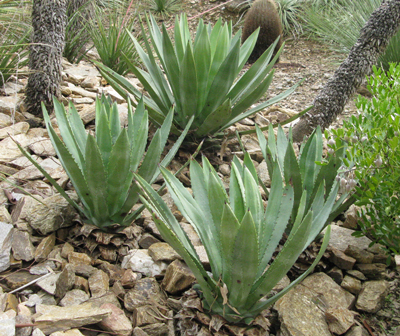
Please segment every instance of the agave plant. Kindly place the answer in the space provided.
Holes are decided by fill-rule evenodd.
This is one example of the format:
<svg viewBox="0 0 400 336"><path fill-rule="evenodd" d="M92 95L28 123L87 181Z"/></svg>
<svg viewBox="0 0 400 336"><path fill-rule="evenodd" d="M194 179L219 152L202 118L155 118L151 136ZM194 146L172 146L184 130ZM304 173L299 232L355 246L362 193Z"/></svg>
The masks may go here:
<svg viewBox="0 0 400 336"><path fill-rule="evenodd" d="M36 165L64 197L84 215L90 223L104 230L114 230L115 226L122 227L128 226L139 214L141 209L129 212L139 199L138 193L139 189L133 181L133 173L137 172L145 181L152 183L159 174L159 166L166 166L174 156L185 136L188 128L184 131L173 147L160 163L160 158L169 134L172 121L173 110L170 111L163 125L155 133L145 153L148 136L148 115L141 100L138 105L133 115L130 102L128 102L128 127L121 129L120 120L116 103L112 104L111 100L104 97L96 100L96 136L87 133L75 107L70 103L68 113L63 106L54 98L54 109L62 139L59 138L52 125L46 108L42 105L45 123L54 148L80 199L82 207L69 198L62 188L37 164ZM30 155L23 151L26 156Z"/></svg>
<svg viewBox="0 0 400 336"><path fill-rule="evenodd" d="M304 147L301 160L298 164L301 173L306 173L305 186L299 194L291 179L287 181L295 159L292 143L286 139L282 141L283 130L280 130L275 153L269 150L273 167L272 182L268 202L265 209L259 189L258 176L249 155L245 154L243 164L235 157L233 161L228 195L222 182L208 160L203 157L203 168L194 160L189 164L193 195L166 169L161 169L169 191L179 210L197 232L207 253L211 268L211 274L205 270L191 242L167 206L156 192L140 176L135 177L145 193L141 200L153 213L154 220L163 237L182 257L195 275L202 292L203 300L203 307L212 313L221 315L230 322L243 322L250 323L257 315L303 279L315 267L325 250L329 241L330 227L326 231L322 246L317 258L307 271L278 294L271 295L271 290L290 269L304 249L313 241L325 226L334 207L338 189L336 178L327 167L326 175L313 181L317 193L313 195L314 188L309 188L311 167L315 165L315 150L322 142L319 131L313 134ZM271 262L272 257L283 235L290 228L285 244ZM281 161L281 150L286 153ZM273 148L275 144L270 144L268 148Z"/></svg>
<svg viewBox="0 0 400 336"><path fill-rule="evenodd" d="M131 70L140 81L149 96L144 97L144 101L149 111L149 116L154 123L161 124L171 107L175 105L174 125L179 129L185 128L191 116L195 116L191 129L195 138L214 134L284 98L294 91L296 86L254 107L250 107L264 95L272 81L274 72L272 68L280 53L271 61L276 42L254 63L250 69L237 78L253 50L258 34L258 30L251 35L241 47L240 42L241 31L232 36L232 23L222 24L221 18L213 27L206 25L200 20L194 40L192 43L186 16L182 15L175 23L173 43L164 25L161 30L152 16L147 17L151 46L142 24L144 46L146 52L132 35L131 38L145 67L147 72L131 64ZM128 81L100 63L96 63L103 77L123 96L127 96L127 92L141 98L142 93ZM160 64L158 64L152 50L156 53Z"/></svg>

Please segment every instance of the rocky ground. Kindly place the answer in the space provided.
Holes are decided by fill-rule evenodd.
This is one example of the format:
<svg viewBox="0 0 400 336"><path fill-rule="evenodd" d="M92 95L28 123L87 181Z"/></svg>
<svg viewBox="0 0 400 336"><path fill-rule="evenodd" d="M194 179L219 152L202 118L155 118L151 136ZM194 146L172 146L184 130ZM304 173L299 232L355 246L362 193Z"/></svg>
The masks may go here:
<svg viewBox="0 0 400 336"><path fill-rule="evenodd" d="M104 233L85 223L54 189L37 169L31 166L18 150L11 136L32 153L45 170L75 197L70 183L57 158L41 122L25 112L22 103L27 78L18 78L7 84L0 99L0 170L12 183L2 181L0 187L0 335L104 336L109 335L180 335L185 328L186 335L344 335L348 336L365 335L400 335L400 275L393 259L388 267L386 257L378 246L370 247L368 238L356 238L351 235L357 225L354 207L348 210L333 227L329 248L314 273L265 312L247 329L228 325L218 317L208 317L202 310L196 292L190 289L194 281L193 275L170 246L163 242L148 211L143 212L142 218L118 234ZM304 82L295 94L266 111L237 125L237 129L247 129L256 122L263 126L269 121L281 121L294 111L300 112L310 104L320 88L332 74L341 56L331 52L324 46L311 41L289 39L268 95L272 97L305 77ZM117 101L123 125L126 121L126 102L105 83L92 65L84 62L74 66L64 61L62 90L65 100L72 100L77 107L86 126L93 129L94 117L94 99L98 93L105 91ZM289 273L274 290L279 291L292 281L310 265L318 250L318 244L313 244L302 255ZM236 141L231 140L221 159L215 159L222 177L229 175L229 161L233 153L240 151ZM245 148L252 152L260 176L266 169L253 136L243 136ZM194 230L182 219L182 225L190 237L205 265L209 262ZM219 4L206 1L201 4L186 2L188 11L191 15ZM222 7L204 16L211 22L221 15L238 19L236 15ZM190 154L182 151L172 165L173 170L178 169L183 158ZM344 114L355 113L354 103L349 103ZM162 196L176 213L169 194ZM130 78L134 84L139 85L135 78ZM263 176L267 185L269 177Z"/></svg>

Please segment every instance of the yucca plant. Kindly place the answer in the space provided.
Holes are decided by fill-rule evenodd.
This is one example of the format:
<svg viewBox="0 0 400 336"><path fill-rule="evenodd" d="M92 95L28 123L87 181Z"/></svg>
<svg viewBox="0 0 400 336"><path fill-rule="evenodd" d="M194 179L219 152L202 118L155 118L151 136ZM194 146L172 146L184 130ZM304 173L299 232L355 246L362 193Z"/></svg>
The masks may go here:
<svg viewBox="0 0 400 336"><path fill-rule="evenodd" d="M119 227L128 226L139 214L142 209L130 212L139 198L138 194L139 188L133 181L133 173L137 172L145 181L152 183L159 174L159 167L165 166L171 161L184 138L187 132L188 127L160 163L160 158L169 134L172 121L173 108L169 113L163 125L155 133L146 151L146 146L148 138L148 114L144 108L143 101L140 101L134 114L130 102L128 102L128 127L121 129L120 120L116 103L112 104L110 99L103 96L96 100L96 136L87 133L77 111L71 102L67 112L61 103L54 99L54 109L62 139L58 136L53 127L46 108L42 105L45 123L54 148L80 199L82 207L69 198L63 190L45 171L41 170L49 180L65 198L85 216L88 222L103 230L114 230ZM23 151L26 156L30 157L27 152ZM41 167L36 163L36 167Z"/></svg>
<svg viewBox="0 0 400 336"><path fill-rule="evenodd" d="M165 18L180 10L182 4L182 0L144 0L142 6L144 10L148 10L150 11L155 15L159 17L164 19Z"/></svg>
<svg viewBox="0 0 400 336"><path fill-rule="evenodd" d="M130 32L134 30L135 26L135 19L130 17L125 18L123 7L118 8L110 9L107 15L104 15L104 12L98 11L97 12L89 30L93 43L100 57L102 63L120 75L123 76L130 72L130 66L138 64L138 55L132 43L131 44ZM125 61L129 58L129 62Z"/></svg>
<svg viewBox="0 0 400 336"><path fill-rule="evenodd" d="M152 211L154 220L162 236L182 257L195 275L203 297L203 308L212 313L221 315L229 322L241 322L250 323L260 312L268 307L311 272L322 256L328 244L330 231L328 226L319 254L309 269L282 291L274 296L270 293L273 288L290 269L304 249L312 242L326 225L330 215L334 209L338 188L334 166L327 164L324 176L316 175L321 178L312 179L318 170L315 161L317 148L322 147L321 130L314 133L305 145L299 163L296 159L291 141L287 140L280 128L277 141L272 136L267 146L273 167L271 186L268 203L265 209L260 192L257 173L249 154L245 154L243 164L235 157L232 163L229 190L229 196L219 176L207 159L203 157L203 168L194 159L190 165L190 173L193 195L166 169L161 169L169 191L175 203L182 214L196 230L206 250L211 268L211 274L205 270L191 242L167 206L160 197L142 177L135 176L144 193L142 200L147 208ZM291 179L291 169L297 169L300 174L304 175L304 187L299 195L296 182ZM272 258L286 229L288 236L278 255Z"/></svg>
<svg viewBox="0 0 400 336"><path fill-rule="evenodd" d="M191 129L195 138L220 132L237 122L281 100L293 92L296 86L254 107L250 107L264 95L272 81L273 72L272 68L279 54L271 61L276 42L254 63L250 69L237 78L253 49L258 35L258 30L247 39L241 47L240 42L241 31L232 36L232 23L222 24L221 18L213 27L206 25L200 20L194 40L192 43L186 16L176 17L173 43L164 25L161 30L153 17L147 18L151 44L149 43L143 26L143 39L146 52L135 38L131 37L147 72L131 64L130 68L140 81L148 95L143 98L149 112L149 116L153 122L159 124L163 121L171 106L175 106L174 125L179 129L185 128L191 116L195 117ZM143 96L141 92L128 81L100 63L96 63L101 73L114 88L123 96L127 96L127 92L137 97ZM152 50L153 48L159 60L160 66L157 62Z"/></svg>

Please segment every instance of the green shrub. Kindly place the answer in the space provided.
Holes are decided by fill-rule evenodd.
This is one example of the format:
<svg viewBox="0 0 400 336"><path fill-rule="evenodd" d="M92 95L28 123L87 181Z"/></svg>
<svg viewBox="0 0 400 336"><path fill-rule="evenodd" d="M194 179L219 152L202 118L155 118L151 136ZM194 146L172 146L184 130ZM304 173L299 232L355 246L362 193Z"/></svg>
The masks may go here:
<svg viewBox="0 0 400 336"><path fill-rule="evenodd" d="M170 16L181 9L182 1L183 0L144 0L142 5L142 9L146 11L150 11L152 14L156 16L164 19Z"/></svg>
<svg viewBox="0 0 400 336"><path fill-rule="evenodd" d="M387 246L389 252L400 253L400 148L399 140L400 132L400 105L399 101L400 89L400 66L391 64L387 73L375 67L373 69L374 74L369 78L369 89L373 95L372 100L363 97L359 97L356 104L360 112L357 116L353 116L343 124L343 128L330 131L334 138L329 142L332 149L347 147L347 158L345 162L348 173L347 182L358 183L356 190L357 204L364 205L360 214L361 218L359 222L360 230L356 235L366 235L376 243L380 243ZM344 180L342 185L347 185Z"/></svg>
<svg viewBox="0 0 400 336"><path fill-rule="evenodd" d="M135 20L131 15L125 16L126 13L122 10L123 7L110 9L106 15L101 11L97 11L95 19L90 26L90 34L94 45L100 57L102 63L114 71L118 74L123 76L130 72L130 66L138 64L138 55L131 41L130 32L134 31L135 25ZM125 61L129 58L129 62Z"/></svg>
<svg viewBox="0 0 400 336"><path fill-rule="evenodd" d="M232 24L223 24L220 19L213 27L206 25L200 20L194 42L192 42L186 17L182 15L175 23L174 46L164 25L161 32L153 16L148 22L151 46L142 25L143 36L146 52L132 35L132 40L147 71L131 64L131 69L140 81L149 95L144 97L144 101L149 111L149 116L154 123L160 124L172 106L175 106L174 124L178 130L185 128L188 121L193 114L195 118L191 128L193 136L198 138L220 132L237 122L281 100L293 92L296 86L254 107L251 106L265 94L273 78L273 66L279 54L270 62L277 41L254 63L250 69L237 78L243 68L253 49L257 38L258 29L240 46L240 31L232 37ZM96 62L103 77L123 96L127 96L126 91L138 97L142 97L142 92L125 79L101 64ZM153 54L153 48L158 57L159 65ZM125 56L126 63L131 61Z"/></svg>
<svg viewBox="0 0 400 336"><path fill-rule="evenodd" d="M280 127L276 141L271 126L269 141L261 134L262 148L269 158L269 165L273 166L268 204L265 208L259 189L259 180L253 163L247 152L242 163L235 157L232 162L229 190L228 194L219 176L207 159L203 156L203 168L193 159L190 165L190 173L193 195L166 168L161 170L172 198L180 211L198 233L210 261L211 273L206 272L190 240L168 207L157 193L140 176L136 177L144 192L142 200L148 209L152 211L154 220L162 236L182 257L195 275L203 297L203 308L213 314L219 314L230 322L241 322L250 323L260 312L268 307L303 279L315 266L323 255L329 241L330 227L326 232L323 244L317 258L307 271L278 294L268 295L273 288L291 268L301 253L317 236L326 225L332 212L342 203L343 197L336 201L339 184L335 181L337 170L335 164L340 158L340 151L331 157L330 161L321 166L315 163L322 153L322 136L319 128L303 147L300 159L296 158L292 143L286 137ZM286 230L288 235L285 243L273 260L271 260Z"/></svg>
<svg viewBox="0 0 400 336"><path fill-rule="evenodd" d="M284 34L286 35L290 33L294 33L296 35L302 35L302 25L300 15L301 11L304 6L303 1L297 0L275 0L278 6L278 11L281 18L283 30Z"/></svg>
<svg viewBox="0 0 400 336"><path fill-rule="evenodd" d="M87 133L78 113L71 102L68 111L54 98L54 108L62 141L55 131L52 125L46 108L42 105L45 122L49 135L58 157L69 177L82 203L82 207L69 198L62 188L37 164L26 151L19 147L22 151L49 180L64 197L85 217L87 221L103 230L115 230L119 227L129 226L133 220L137 218L143 208L131 212L132 208L137 202L139 198L138 192L140 188L133 182L133 173L137 172L145 181L152 183L159 174L159 168L168 165L174 156L186 134L187 128L161 162L161 157L169 134L172 121L173 110L172 108L164 123L155 133L146 151L146 146L148 138L148 115L141 100L138 105L133 115L130 101L128 107L128 128L121 128L119 115L116 103L112 104L110 99L102 98L96 100L96 136Z"/></svg>
<svg viewBox="0 0 400 336"><path fill-rule="evenodd" d="M356 1L350 0L342 0L339 2L334 2L325 6L310 6L304 12L304 21L308 30L312 32L321 39L326 42L336 51L347 54L354 45L359 37L361 28L364 26L373 11L380 6L382 0L360 0ZM378 64L383 66L387 70L389 66L389 62L396 62L400 61L400 31L391 40L385 53L379 57Z"/></svg>

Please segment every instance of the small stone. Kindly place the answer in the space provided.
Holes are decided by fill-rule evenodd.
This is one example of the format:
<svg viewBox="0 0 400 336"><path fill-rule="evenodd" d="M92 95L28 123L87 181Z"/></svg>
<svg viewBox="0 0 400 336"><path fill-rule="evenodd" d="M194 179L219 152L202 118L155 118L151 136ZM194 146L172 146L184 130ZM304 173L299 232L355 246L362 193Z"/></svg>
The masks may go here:
<svg viewBox="0 0 400 336"><path fill-rule="evenodd" d="M141 277L141 273L136 273L129 269L126 269L121 279L120 284L125 288L133 288L136 283Z"/></svg>
<svg viewBox="0 0 400 336"><path fill-rule="evenodd" d="M150 324L157 323L161 320L162 320L162 316L158 313L157 307L156 309L154 305L144 305L146 306L141 306L134 309L133 314L133 318L135 322L135 325L140 327L146 325Z"/></svg>
<svg viewBox="0 0 400 336"><path fill-rule="evenodd" d="M75 274L82 277L89 278L97 269L94 267L90 265L86 264L77 264L79 265L74 265L75 269Z"/></svg>
<svg viewBox="0 0 400 336"><path fill-rule="evenodd" d="M72 102L75 104L92 104L94 101L95 100L89 97L81 97L79 98L72 98Z"/></svg>
<svg viewBox="0 0 400 336"><path fill-rule="evenodd" d="M358 212L360 209L357 205L356 207L353 203L345 213L344 216L345 216L345 220L343 223L343 227L348 229L357 230L358 226L358 221L359 219Z"/></svg>
<svg viewBox="0 0 400 336"><path fill-rule="evenodd" d="M156 238L152 235L148 233L144 233L141 237L139 241L139 246L143 249L148 249L152 244L161 242L160 241L160 240Z"/></svg>
<svg viewBox="0 0 400 336"><path fill-rule="evenodd" d="M91 294L92 298L100 297L107 293L109 290L109 278L107 274L101 270L97 270L89 277L88 281Z"/></svg>
<svg viewBox="0 0 400 336"><path fill-rule="evenodd" d="M75 274L73 265L69 264L68 263L60 274L56 282L55 296L58 298L63 298L66 293L67 292L71 289L72 289L75 283Z"/></svg>
<svg viewBox="0 0 400 336"><path fill-rule="evenodd" d="M160 287L157 281L153 278L144 278L137 281L135 287L127 292L124 298L124 303L127 310L132 312L136 308L147 304L151 306L155 302L162 304L165 302L165 296Z"/></svg>
<svg viewBox="0 0 400 336"><path fill-rule="evenodd" d="M179 260L175 260L168 266L162 283L162 287L169 293L173 295L177 294L185 290L191 286L191 285L196 279L193 273L188 266Z"/></svg>
<svg viewBox="0 0 400 336"><path fill-rule="evenodd" d="M330 259L330 261L334 263L338 268L346 270L351 270L355 264L357 260L347 255L341 251L333 247L332 248L332 253Z"/></svg>
<svg viewBox="0 0 400 336"><path fill-rule="evenodd" d="M210 265L209 261L208 256L207 254L204 246L194 246L195 249L202 264L206 269L210 269Z"/></svg>
<svg viewBox="0 0 400 336"><path fill-rule="evenodd" d="M16 331L15 328L16 321L15 318L15 312L12 310L6 312L0 313L0 336L14 336Z"/></svg>
<svg viewBox="0 0 400 336"><path fill-rule="evenodd" d="M0 222L0 272L4 271L10 267L10 252L12 244L13 226L13 225L2 222Z"/></svg>
<svg viewBox="0 0 400 336"><path fill-rule="evenodd" d="M56 238L55 234L54 233L49 236L43 239L36 249L35 254L35 261L39 263L45 261L51 251L54 247L55 246Z"/></svg>
<svg viewBox="0 0 400 336"><path fill-rule="evenodd" d="M140 328L139 327L135 327L133 331L133 336L149 336L149 334L148 334Z"/></svg>
<svg viewBox="0 0 400 336"><path fill-rule="evenodd" d="M353 294L358 295L359 292L361 291L362 285L360 280L348 275L346 275L340 285L341 285L341 287Z"/></svg>
<svg viewBox="0 0 400 336"><path fill-rule="evenodd" d="M368 280L367 279L363 273L357 270L349 270L345 272L347 273L347 274L362 281Z"/></svg>
<svg viewBox="0 0 400 336"><path fill-rule="evenodd" d="M342 283L343 279L343 273L341 269L335 266L329 271L327 273L336 283L340 285Z"/></svg>
<svg viewBox="0 0 400 336"><path fill-rule="evenodd" d="M362 327L363 326L355 325L347 332L345 336L368 336L370 335L367 330Z"/></svg>
<svg viewBox="0 0 400 336"><path fill-rule="evenodd" d="M5 282L6 280L6 285L12 290L16 289L30 282L39 278L39 276L30 274L29 272L25 271L18 271L20 272L11 273L7 275L4 276Z"/></svg>
<svg viewBox="0 0 400 336"><path fill-rule="evenodd" d="M150 324L142 327L142 330L150 336L167 336L169 335L169 331L168 326L164 323L153 323L155 324Z"/></svg>
<svg viewBox="0 0 400 336"><path fill-rule="evenodd" d="M164 274L168 264L161 262L156 262L148 255L148 250L142 249L135 249L130 251L129 255L125 256L120 267L125 268L131 268L135 272L139 272L148 277L160 276Z"/></svg>
<svg viewBox="0 0 400 336"><path fill-rule="evenodd" d="M34 153L39 156L41 156L52 157L56 155L56 152L53 145L52 144L51 140L46 138L38 138L38 139L27 147Z"/></svg>
<svg viewBox="0 0 400 336"><path fill-rule="evenodd" d="M32 324L32 320L31 316L22 314L18 314L15 318L15 321L16 325L21 325ZM17 331L16 335L19 336L31 336L32 331L32 327L30 326L26 327L21 327L17 329Z"/></svg>
<svg viewBox="0 0 400 336"><path fill-rule="evenodd" d="M396 266L396 270L399 271L400 271L400 255L395 255L394 257Z"/></svg>
<svg viewBox="0 0 400 336"><path fill-rule="evenodd" d="M176 259L182 259L178 253L167 243L160 242L151 245L148 250L148 254L152 257L154 261L158 262L159 261L171 262L175 260Z"/></svg>
<svg viewBox="0 0 400 336"><path fill-rule="evenodd" d="M48 293L52 295L54 295L56 290L56 283L61 273L53 273L36 282L38 283L35 283L41 288Z"/></svg>
<svg viewBox="0 0 400 336"><path fill-rule="evenodd" d="M345 251L345 254L356 259L357 262L363 264L368 264L372 263L374 256L375 255L365 250L363 250L353 245L349 245Z"/></svg>
<svg viewBox="0 0 400 336"><path fill-rule="evenodd" d="M92 259L86 254L85 253L71 252L68 256L68 262L75 266L77 266L81 264L87 265L91 265L92 261Z"/></svg>
<svg viewBox="0 0 400 336"><path fill-rule="evenodd" d="M35 318L35 323L38 328L46 334L49 334L57 331L61 331L86 325L100 322L111 314L111 310L93 307L91 303L82 303L84 304L74 306L64 307L51 306L41 305L37 306L37 313L43 314Z"/></svg>
<svg viewBox="0 0 400 336"><path fill-rule="evenodd" d="M225 176L230 176L230 166L227 164L223 164L218 167L220 173L224 175Z"/></svg>
<svg viewBox="0 0 400 336"><path fill-rule="evenodd" d="M70 244L67 242L63 245L61 252L61 257L66 258L64 259L68 259L68 257L69 253L74 252L74 247Z"/></svg>
<svg viewBox="0 0 400 336"><path fill-rule="evenodd" d="M356 269L363 273L368 279L382 279L384 275L384 273L386 269L386 265L384 264L356 264Z"/></svg>
<svg viewBox="0 0 400 336"><path fill-rule="evenodd" d="M89 296L85 291L78 289L74 289L72 290L67 292L59 303L60 306L65 307L69 306L78 305L85 302L89 300Z"/></svg>
<svg viewBox="0 0 400 336"><path fill-rule="evenodd" d="M79 289L85 291L87 293L89 293L89 287L88 280L82 277L76 276L75 277L74 289Z"/></svg>
<svg viewBox="0 0 400 336"><path fill-rule="evenodd" d="M122 300L126 293L126 292L120 281L116 281L113 285L111 289L114 294L119 298Z"/></svg>
<svg viewBox="0 0 400 336"><path fill-rule="evenodd" d="M191 225L187 223L180 223L183 229L194 246L202 246L201 240L200 239L198 235Z"/></svg>
<svg viewBox="0 0 400 336"><path fill-rule="evenodd" d="M362 237L358 237L352 236L353 230L338 226L339 225L331 225L331 232L329 244L339 250L344 252L349 245L353 245L357 246L362 249L367 249L372 241L368 238L364 236Z"/></svg>
<svg viewBox="0 0 400 336"><path fill-rule="evenodd" d="M354 314L349 310L341 307L335 308L328 308L325 314L328 324L329 329L332 333L340 335L344 334L355 322L354 318Z"/></svg>
<svg viewBox="0 0 400 336"><path fill-rule="evenodd" d="M363 284L363 288L360 293L357 300L356 304L356 308L363 311L370 313L375 313L381 308L385 298L389 291L389 283L384 280L379 280L375 281L368 281Z"/></svg>
<svg viewBox="0 0 400 336"><path fill-rule="evenodd" d="M95 307L101 307L103 304L110 303L116 306L117 307L121 308L121 305L118 299L114 293L110 291L104 295L100 297L94 298L90 298L88 302L92 304Z"/></svg>
<svg viewBox="0 0 400 336"><path fill-rule="evenodd" d="M99 78L97 77L92 76L88 76L82 81L81 86L81 87L86 88L93 88L99 86Z"/></svg>
<svg viewBox="0 0 400 336"><path fill-rule="evenodd" d="M0 129L0 139L3 139L7 137L11 134L12 135L23 134L27 133L30 127L28 123L26 122L20 122L13 125L6 127Z"/></svg>
<svg viewBox="0 0 400 336"><path fill-rule="evenodd" d="M130 336L132 332L133 328L132 324L128 318L125 314L123 310L110 303L106 303L99 308L106 309L111 309L111 315L102 320L99 325L102 329L108 331L117 335L126 336Z"/></svg>
<svg viewBox="0 0 400 336"><path fill-rule="evenodd" d="M267 164L265 160L263 160L258 166L256 169L256 171L259 177L263 183L266 187L270 187L271 185L271 179L269 175Z"/></svg>

